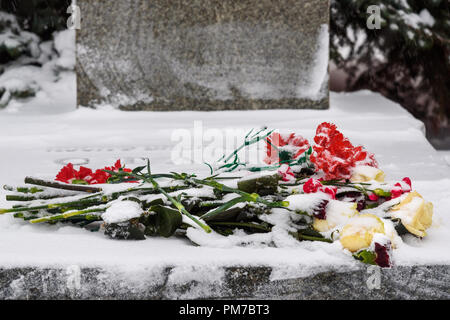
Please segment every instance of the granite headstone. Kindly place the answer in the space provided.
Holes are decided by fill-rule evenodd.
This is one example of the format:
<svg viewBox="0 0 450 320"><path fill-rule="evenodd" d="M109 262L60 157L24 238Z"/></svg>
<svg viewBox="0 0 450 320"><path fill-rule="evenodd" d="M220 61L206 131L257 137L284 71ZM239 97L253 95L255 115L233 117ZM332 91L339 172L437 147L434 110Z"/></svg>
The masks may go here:
<svg viewBox="0 0 450 320"><path fill-rule="evenodd" d="M103 103L108 103L126 110L216 110L294 108L328 109L328 46L329 0L117 0L113 1L97 0L77 0L81 15L81 29L77 31L77 66L78 104L91 107Z"/></svg>

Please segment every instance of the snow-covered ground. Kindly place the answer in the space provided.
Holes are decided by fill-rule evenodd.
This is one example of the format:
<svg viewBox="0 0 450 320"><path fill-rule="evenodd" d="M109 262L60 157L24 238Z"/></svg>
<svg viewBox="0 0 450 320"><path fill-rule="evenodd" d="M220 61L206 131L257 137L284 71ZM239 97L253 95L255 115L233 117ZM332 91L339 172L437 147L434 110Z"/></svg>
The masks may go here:
<svg viewBox="0 0 450 320"><path fill-rule="evenodd" d="M447 164L450 166L450 150L439 150L438 152Z"/></svg>
<svg viewBox="0 0 450 320"><path fill-rule="evenodd" d="M437 153L424 137L424 125L399 106L374 93L365 91L351 94L331 94L331 110L285 110L202 112L122 112L111 108L67 110L63 113L39 113L29 108L18 108L14 112L0 111L0 184L22 184L22 179L28 175L52 179L64 163L85 164L94 168L112 164L120 157L130 168L142 163L142 158L151 157L153 172L174 171L206 173L208 168L202 163L174 165L174 147L180 143L172 139L175 132L193 133L195 124L201 122L204 132L213 129L224 134L231 128L245 132L252 128L264 125L273 128L290 129L311 140L318 124L324 121L333 121L354 144L361 144L376 155L389 181L408 176L413 180L413 188L434 204L433 224L424 240L409 238L394 253L395 264L450 264L450 168L441 154ZM110 240L100 233L95 233L69 226L32 225L4 214L0 219L0 267L9 266L39 265L122 266L128 269L174 265L192 274L197 266L214 269L219 266L260 264L277 267L272 277L288 277L319 269L320 266L339 265L355 266L359 263L341 251L337 246L324 243L303 242L291 247L278 248L260 247L213 248L193 246L188 240L175 238L168 239L152 238L145 241L120 241ZM4 191L0 191L0 207L11 206L4 199Z"/></svg>

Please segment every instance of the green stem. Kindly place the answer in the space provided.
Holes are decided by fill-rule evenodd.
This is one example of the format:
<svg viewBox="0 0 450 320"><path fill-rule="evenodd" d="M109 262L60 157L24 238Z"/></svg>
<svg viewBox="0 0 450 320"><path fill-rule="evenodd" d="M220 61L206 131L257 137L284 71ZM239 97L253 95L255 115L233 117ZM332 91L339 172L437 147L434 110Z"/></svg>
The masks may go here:
<svg viewBox="0 0 450 320"><path fill-rule="evenodd" d="M332 243L333 241L329 239L321 237L312 236L308 235L305 235L299 232L289 232L290 234L298 240L319 241L323 242Z"/></svg>
<svg viewBox="0 0 450 320"><path fill-rule="evenodd" d="M261 198L257 193L250 194L246 192L226 186L216 181L212 180L208 181L206 180L202 180L194 178L191 178L195 183L210 186L219 190L227 192L235 193L240 195L246 199L246 201L255 202L264 204L270 207L276 207L285 208L290 204L286 201L276 202L270 202Z"/></svg>
<svg viewBox="0 0 450 320"><path fill-rule="evenodd" d="M346 187L353 188L363 193L367 196L368 195L367 192L374 192L374 190L369 189L362 187L364 186L360 186L350 183L339 183L328 181L322 181L320 182L324 185L328 185L340 187Z"/></svg>
<svg viewBox="0 0 450 320"><path fill-rule="evenodd" d="M55 209L64 207L69 208L72 206L87 206L85 207L96 205L104 204L108 202L108 200L103 197L102 198L94 199L82 200L74 201L63 203L50 204L32 207L23 207L8 209L0 209L0 214L9 213L21 212L47 209L47 210L51 209Z"/></svg>
<svg viewBox="0 0 450 320"><path fill-rule="evenodd" d="M303 240L315 241L319 241L323 242L332 243L333 241L329 239L316 237L312 236L303 235L299 235L299 239L300 238Z"/></svg>
<svg viewBox="0 0 450 320"><path fill-rule="evenodd" d="M6 195L6 200L9 201L13 201L24 202L38 200L48 200L58 198L62 198L72 196L70 195L63 196L61 195L51 195L31 196L11 195Z"/></svg>
<svg viewBox="0 0 450 320"><path fill-rule="evenodd" d="M211 225L216 226L221 226L240 227L244 227L261 230L266 232L270 232L271 230L271 228L261 225L253 223L235 222L210 222Z"/></svg>
<svg viewBox="0 0 450 320"><path fill-rule="evenodd" d="M26 177L25 179L25 183L35 185L43 186L51 188L66 190L74 191L78 191L90 193L97 193L102 191L102 188L81 185L71 184L64 184L57 182L51 181L47 181L40 179L30 177Z"/></svg>
<svg viewBox="0 0 450 320"><path fill-rule="evenodd" d="M273 130L270 131L262 136L257 136L266 129L264 129L266 128L262 129L253 135L251 140L247 140L248 136L250 135L253 130L253 129L247 134L245 138L245 142L239 147L235 150L226 158L224 160L225 163L231 159L234 156L241 150L245 147L258 142L261 140L262 140L269 136L273 131Z"/></svg>
<svg viewBox="0 0 450 320"><path fill-rule="evenodd" d="M27 194L29 193L33 194L37 193L42 192L45 190L35 187L30 188L24 187L18 187L16 188L8 185L4 185L3 188L4 190L9 191L23 193Z"/></svg>
<svg viewBox="0 0 450 320"><path fill-rule="evenodd" d="M56 215L43 217L31 220L30 219L30 223L39 223L52 221L65 219L80 215L85 214L96 212L103 212L107 209L103 208L96 208L94 209L89 209L85 210L68 212L63 214Z"/></svg>

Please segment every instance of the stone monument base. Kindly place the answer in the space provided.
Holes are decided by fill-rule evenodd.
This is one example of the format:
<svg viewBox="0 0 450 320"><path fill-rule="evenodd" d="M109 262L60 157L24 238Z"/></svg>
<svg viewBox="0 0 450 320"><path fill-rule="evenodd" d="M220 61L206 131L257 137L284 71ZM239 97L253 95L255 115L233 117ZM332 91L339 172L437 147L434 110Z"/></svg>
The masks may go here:
<svg viewBox="0 0 450 320"><path fill-rule="evenodd" d="M310 276L279 280L271 280L272 269L268 267L230 267L223 269L223 277L219 280L214 280L205 273L205 279L175 281L174 269L170 267L161 268L157 271L143 269L132 271L122 271L111 269L72 266L67 268L0 268L0 299L134 299L158 300L165 299L319 299L449 299L448 283L450 282L449 265L400 266L390 269L379 269L381 276L378 288L376 282L372 283L372 290L368 284L373 275L367 266L363 265L355 269L344 268L325 270Z"/></svg>

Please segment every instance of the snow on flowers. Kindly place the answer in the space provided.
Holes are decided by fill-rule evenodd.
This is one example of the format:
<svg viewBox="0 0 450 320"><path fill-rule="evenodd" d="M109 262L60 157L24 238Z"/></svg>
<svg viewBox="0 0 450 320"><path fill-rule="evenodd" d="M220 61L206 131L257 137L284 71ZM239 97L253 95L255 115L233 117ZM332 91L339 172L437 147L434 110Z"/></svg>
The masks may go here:
<svg viewBox="0 0 450 320"><path fill-rule="evenodd" d="M373 154L368 152L361 146L354 147L350 141L339 132L334 124L324 122L318 126L314 140L315 144L313 148L314 150L311 156L311 161L315 164L316 170L320 170L324 173L327 180L347 178L350 178L354 168L361 165L365 165L376 168L378 165Z"/></svg>
<svg viewBox="0 0 450 320"><path fill-rule="evenodd" d="M264 129L247 135L243 145L228 156L222 158L223 162L209 177L201 178L194 174L172 172L157 174L151 172L150 163L132 170L123 166L119 159L113 166L95 170L81 166L77 169L70 163L61 169L55 180L62 183L27 178L26 182L35 187L6 188L14 194L7 196L7 200L21 202L10 209L0 209L0 213L13 213L15 217L35 223L65 222L102 231L111 238L141 240L157 236L169 237L180 231L198 245L214 246L220 238L221 247L228 240L235 245L256 245L283 246L285 242L276 242L287 237L301 241L336 242L344 252L365 263L388 267L395 265L394 252L402 243L402 236L408 234L421 238L425 236L432 223L433 205L414 190L411 179L406 177L399 181L385 181L385 173L380 169L374 155L362 146L355 146L333 124L325 122L318 126L311 145L306 138L294 133L282 134ZM243 148L262 141L266 144L265 165L251 166L240 161L238 154ZM71 200L66 200L62 190L52 194L54 188L71 190ZM234 171L233 178L222 173ZM103 184L98 189L86 185ZM132 189L125 182L136 182ZM107 187L114 182L115 188ZM73 192L78 192L74 200Z"/></svg>
<svg viewBox="0 0 450 320"><path fill-rule="evenodd" d="M292 133L285 135L279 134L281 133L273 132L266 140L267 148L267 156L264 161L268 164L280 163L280 164L288 162L293 159L296 159L306 151L308 150L310 146L308 141L301 136L294 133Z"/></svg>

